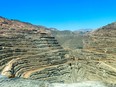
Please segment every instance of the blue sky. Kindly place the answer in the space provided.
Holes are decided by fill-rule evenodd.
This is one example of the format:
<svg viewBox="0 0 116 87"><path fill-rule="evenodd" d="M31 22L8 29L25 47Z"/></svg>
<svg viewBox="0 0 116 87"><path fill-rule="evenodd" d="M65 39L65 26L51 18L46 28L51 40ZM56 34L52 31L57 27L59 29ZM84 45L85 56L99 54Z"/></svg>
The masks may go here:
<svg viewBox="0 0 116 87"><path fill-rule="evenodd" d="M1 0L0 3L0 15L7 18L12 19L17 19L23 21L33 23L31 24L43 25L47 27L54 27L61 30L73 30L90 28L95 29L105 25L112 22L116 21L116 0Z"/></svg>

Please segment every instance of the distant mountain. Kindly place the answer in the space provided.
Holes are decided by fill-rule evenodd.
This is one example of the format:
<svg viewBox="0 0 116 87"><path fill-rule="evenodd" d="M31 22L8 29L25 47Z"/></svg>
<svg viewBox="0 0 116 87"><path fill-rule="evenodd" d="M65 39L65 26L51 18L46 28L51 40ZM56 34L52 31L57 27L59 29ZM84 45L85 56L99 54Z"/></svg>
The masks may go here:
<svg viewBox="0 0 116 87"><path fill-rule="evenodd" d="M86 28L88 29L80 29L73 31L76 32L89 32L93 30L94 29L90 29Z"/></svg>

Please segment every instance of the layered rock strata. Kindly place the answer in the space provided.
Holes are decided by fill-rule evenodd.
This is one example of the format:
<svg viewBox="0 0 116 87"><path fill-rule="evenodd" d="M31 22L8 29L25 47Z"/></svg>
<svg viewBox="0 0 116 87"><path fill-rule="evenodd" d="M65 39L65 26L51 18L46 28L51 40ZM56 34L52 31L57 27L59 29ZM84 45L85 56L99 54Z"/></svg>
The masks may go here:
<svg viewBox="0 0 116 87"><path fill-rule="evenodd" d="M106 82L115 83L116 85L116 79L115 81L116 77L116 23L112 23L97 30L93 31L86 36L87 39L84 41L84 45L85 45L84 49L80 51L78 51L78 55L76 55L77 58L81 60L85 60L86 62L86 66L85 66L87 70L86 69L86 73L88 73L87 77L85 74L85 78L87 78L91 80L105 81Z"/></svg>
<svg viewBox="0 0 116 87"><path fill-rule="evenodd" d="M67 62L67 58L66 60L65 55L67 53L58 43L56 39L49 34L45 32L41 32L37 30L15 30L1 29L0 32L0 54L1 52L0 59L0 68L1 74L10 77L21 77L25 78L38 79L42 77L42 76L46 78L47 78L46 76L48 73L43 72L41 76L40 73L41 72L46 69L48 69L47 72L50 71L51 74L52 74L52 69L53 71L54 72L56 68L59 64L63 64ZM49 75L48 77L51 77L52 75ZM58 73L60 73L59 70ZM43 75L46 74L45 76ZM49 69L50 67L50 70Z"/></svg>

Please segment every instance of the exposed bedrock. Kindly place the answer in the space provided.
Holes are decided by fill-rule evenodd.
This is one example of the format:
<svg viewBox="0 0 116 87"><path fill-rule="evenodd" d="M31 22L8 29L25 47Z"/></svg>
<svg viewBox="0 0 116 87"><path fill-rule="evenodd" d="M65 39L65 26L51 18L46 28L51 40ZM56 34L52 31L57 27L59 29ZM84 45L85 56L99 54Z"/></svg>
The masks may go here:
<svg viewBox="0 0 116 87"><path fill-rule="evenodd" d="M65 54L68 52L66 51L58 44L57 40L46 32L38 32L38 30L23 30L17 31L19 30L13 30L1 29L0 32L4 32L4 33L0 35L0 54L1 52L0 59L0 68L1 74L11 78L12 77L20 77L25 78L39 79L39 77L37 77L35 78L35 73L41 72L42 71L47 69L45 68L50 68L48 69L54 68L53 71L55 70L56 66L60 65L58 64L63 64L67 62L67 58L65 58ZM39 74L36 76L40 76Z"/></svg>

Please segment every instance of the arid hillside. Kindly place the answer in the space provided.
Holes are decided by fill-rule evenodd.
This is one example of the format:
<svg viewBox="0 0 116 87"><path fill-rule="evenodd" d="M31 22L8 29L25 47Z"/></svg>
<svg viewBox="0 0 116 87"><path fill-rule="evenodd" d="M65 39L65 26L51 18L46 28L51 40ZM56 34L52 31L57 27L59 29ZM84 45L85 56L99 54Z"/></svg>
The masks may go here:
<svg viewBox="0 0 116 87"><path fill-rule="evenodd" d="M0 16L0 28L3 29L15 29L20 30L18 29L27 30L40 29L45 29L45 27L41 26L34 25L30 23L26 22L18 21L20 20L8 19Z"/></svg>
<svg viewBox="0 0 116 87"><path fill-rule="evenodd" d="M1 74L6 76L10 78L14 78L16 77L42 81L56 82L65 83L75 83L81 81L101 81L107 83L116 84L116 23L113 23L96 30L89 33L83 34L84 38L82 42L82 37L80 41L83 45L84 46L77 45L79 46L75 45L78 44L78 41L75 43L74 42L77 38L76 36L74 37L74 41L71 36L67 37L64 38L66 38L73 41L70 41L64 44L63 40L60 42L58 42L54 36L51 36L55 33L59 33L58 32L50 33L50 29L45 28L45 27L33 25L28 23L17 21L11 20L1 17L0 20L0 70ZM63 46L67 48L67 46L75 48L72 50L73 49L64 50ZM70 35L76 35L76 34L72 33ZM59 43L63 43L62 47ZM58 35L60 38L61 31L60 34ZM72 45L71 42L72 42L74 43ZM71 32L67 32L65 33L69 33ZM64 34L67 35L69 34Z"/></svg>
<svg viewBox="0 0 116 87"><path fill-rule="evenodd" d="M0 70L1 74L11 78L16 77L28 78L33 79L52 79L52 77L56 79L59 75L60 75L59 70L63 72L65 72L60 69L60 65L66 63L67 61L66 57L65 59L65 54L67 53L59 44L55 37L51 36L51 35L48 30L42 29L33 25L16 21L17 22L3 18L1 18L0 35ZM55 72L56 70L57 72L57 73ZM20 28L18 27L21 26ZM24 28L26 27L27 29ZM61 73L64 74L66 73ZM58 72L59 74L57 74ZM10 23L12 24L9 24ZM31 26L33 27L30 27ZM54 77L55 76L57 77Z"/></svg>
<svg viewBox="0 0 116 87"><path fill-rule="evenodd" d="M69 54L71 55L79 61L79 60L83 62L81 62L81 66L82 68L78 71L80 71L82 76L81 75L81 80L83 77L83 81L84 79L89 80L95 80L102 81L110 83L115 83L116 85L116 23L111 23L113 24L109 24L103 27L91 32L84 36L86 37L86 38L83 43L84 45L84 49L80 50L79 49L75 50L74 50Z"/></svg>
<svg viewBox="0 0 116 87"><path fill-rule="evenodd" d="M87 32L83 31L74 31L74 32L66 30L64 31L60 31L56 29L51 28L47 28L43 26L35 25L31 24L31 23L19 21L20 20L9 19L2 17L0 17L0 29L15 30L46 30L50 32L51 32L52 36L54 36L58 41L61 46L67 49L79 49L77 48L82 49L83 47L83 41L84 37L82 36Z"/></svg>

